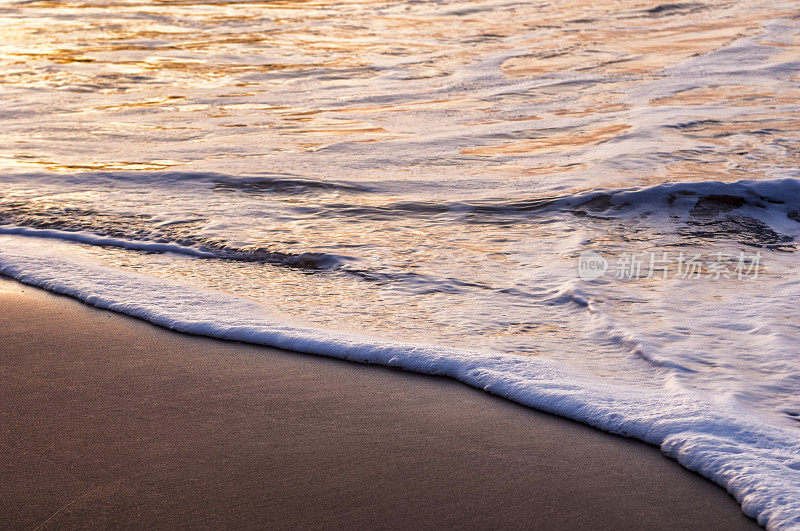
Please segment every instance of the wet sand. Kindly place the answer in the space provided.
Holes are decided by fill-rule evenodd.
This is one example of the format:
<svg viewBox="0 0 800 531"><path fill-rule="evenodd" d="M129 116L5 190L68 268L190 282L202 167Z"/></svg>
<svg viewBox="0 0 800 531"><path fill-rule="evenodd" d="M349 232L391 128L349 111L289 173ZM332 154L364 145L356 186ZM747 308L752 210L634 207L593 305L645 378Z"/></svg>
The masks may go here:
<svg viewBox="0 0 800 531"><path fill-rule="evenodd" d="M0 524L5 528L190 526L195 527L382 527L499 526L564 528L584 527L724 529L757 528L725 491L660 454L659 449L517 405L447 379L271 349L180 334L0 278L0 467Z"/></svg>

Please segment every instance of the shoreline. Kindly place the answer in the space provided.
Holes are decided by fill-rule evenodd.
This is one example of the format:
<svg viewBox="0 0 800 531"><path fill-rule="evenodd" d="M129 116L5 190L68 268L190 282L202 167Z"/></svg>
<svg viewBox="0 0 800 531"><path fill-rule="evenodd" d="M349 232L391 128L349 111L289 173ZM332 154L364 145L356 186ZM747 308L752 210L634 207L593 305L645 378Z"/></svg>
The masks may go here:
<svg viewBox="0 0 800 531"><path fill-rule="evenodd" d="M263 347L182 334L0 277L0 308L2 390L4 434L0 445L5 473L0 519L12 527L97 525L152 526L281 526L360 525L397 527L415 525L601 526L719 528L758 528L724 490L663 455L657 448L519 405L449 379Z"/></svg>

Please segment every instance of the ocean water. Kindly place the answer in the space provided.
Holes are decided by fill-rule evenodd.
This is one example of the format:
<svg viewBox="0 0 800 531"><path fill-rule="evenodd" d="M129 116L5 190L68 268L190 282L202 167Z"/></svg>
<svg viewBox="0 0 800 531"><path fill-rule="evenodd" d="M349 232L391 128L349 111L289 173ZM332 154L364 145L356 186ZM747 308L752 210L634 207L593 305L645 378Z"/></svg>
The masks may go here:
<svg viewBox="0 0 800 531"><path fill-rule="evenodd" d="M179 330L448 375L513 400L659 445L668 454L728 489L748 514L771 529L800 528L800 270L800 6L791 0L664 3L657 1L329 1L92 0L68 2L27 0L0 4L0 273Z"/></svg>

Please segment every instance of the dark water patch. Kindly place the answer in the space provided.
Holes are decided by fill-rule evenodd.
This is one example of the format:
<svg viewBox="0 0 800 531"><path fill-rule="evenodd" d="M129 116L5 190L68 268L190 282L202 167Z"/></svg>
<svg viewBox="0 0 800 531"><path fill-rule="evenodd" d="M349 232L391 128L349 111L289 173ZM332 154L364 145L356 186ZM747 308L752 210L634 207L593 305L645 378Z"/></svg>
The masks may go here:
<svg viewBox="0 0 800 531"><path fill-rule="evenodd" d="M705 8L706 6L700 3L669 3L667 4L663 4L650 8L642 10L641 12L652 16L659 16L670 15L683 12L693 12Z"/></svg>
<svg viewBox="0 0 800 531"><path fill-rule="evenodd" d="M505 202L501 200L493 202L489 201L482 203L464 203L465 207L475 214L498 214L540 212L554 205L557 201L557 197L536 197L517 201Z"/></svg>
<svg viewBox="0 0 800 531"><path fill-rule="evenodd" d="M690 215L696 217L706 217L715 216L744 206L747 202L744 197L728 195L712 195L703 196L698 198L697 202L694 207L690 212Z"/></svg>
<svg viewBox="0 0 800 531"><path fill-rule="evenodd" d="M270 193L292 195L326 192L364 193L370 191L366 187L359 185L334 181L315 180L297 177L275 176L273 177L243 178L218 178L214 180L213 189L220 191L237 191L252 194L263 194Z"/></svg>
<svg viewBox="0 0 800 531"><path fill-rule="evenodd" d="M578 204L572 208L572 213L584 212L582 213L597 212L604 212L613 208L621 208L620 206L616 205L612 202L612 195L608 194L601 194Z"/></svg>
<svg viewBox="0 0 800 531"><path fill-rule="evenodd" d="M373 191L370 187L361 184L321 178L311 178L291 173L262 172L242 176L211 172L154 170L143 171L85 171L67 175L53 174L51 178L64 182L73 182L78 186L84 186L88 182L95 186L102 184L114 185L121 184L146 187L163 186L167 188L176 183L183 185L197 184L220 191L239 191L249 193L263 193L294 194L337 191L353 193L363 193ZM28 177L38 180L49 173L22 173L17 175L18 180Z"/></svg>
<svg viewBox="0 0 800 531"><path fill-rule="evenodd" d="M705 126L722 124L723 122L713 119L704 119L702 120L697 120L675 124L665 125L664 128L669 129L673 129L689 131L703 129Z"/></svg>
<svg viewBox="0 0 800 531"><path fill-rule="evenodd" d="M204 217L177 221L161 222L149 215L135 215L103 212L84 208L60 207L41 208L23 203L5 203L0 214L0 225L64 233L64 239L77 239L70 234L82 233L96 238L98 242L94 243L91 238L83 238L78 241L101 246L136 249L140 247L153 248L153 244L172 245L193 250L192 256L198 257L198 252L206 257L233 261L265 263L305 270L337 269L349 257L317 252L286 252L261 246L234 246L222 239L205 237L200 234L202 229L208 222ZM169 249L169 252L180 252L180 249Z"/></svg>
<svg viewBox="0 0 800 531"><path fill-rule="evenodd" d="M745 216L725 216L725 218L708 220L690 220L686 222L687 227L678 230L679 235L698 241L703 240L708 241L731 240L749 246L783 252L792 252L797 250L793 237L777 232L764 222L756 218Z"/></svg>
<svg viewBox="0 0 800 531"><path fill-rule="evenodd" d="M480 222L493 222L505 216L513 216L518 220L528 214L543 212L557 204L559 197L533 197L521 199L491 199L472 201L405 201L388 203L383 205L355 205L343 203L325 203L316 212L321 215L336 216L365 220L382 221L397 218L440 219L445 215L449 221ZM304 214L311 211L303 208Z"/></svg>

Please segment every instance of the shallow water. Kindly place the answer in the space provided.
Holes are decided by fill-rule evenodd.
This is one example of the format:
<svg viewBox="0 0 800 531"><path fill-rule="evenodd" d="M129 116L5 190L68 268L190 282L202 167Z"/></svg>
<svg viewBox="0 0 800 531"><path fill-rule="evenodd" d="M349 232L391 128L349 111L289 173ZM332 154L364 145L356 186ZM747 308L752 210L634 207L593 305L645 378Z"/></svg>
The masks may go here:
<svg viewBox="0 0 800 531"><path fill-rule="evenodd" d="M43 252L86 257L106 266L256 300L271 314L301 325L406 342L508 354L523 360L553 360L596 381L671 396L688 391L757 425L800 435L800 360L794 300L800 293L796 243L800 225L800 18L794 1L661 3L652 1L470 2L229 2L183 1L0 2L0 124L0 233L0 248L14 249L21 233ZM609 271L593 280L579 275L579 257L589 250L608 260ZM800 478L791 466L778 475L800 491Z"/></svg>

